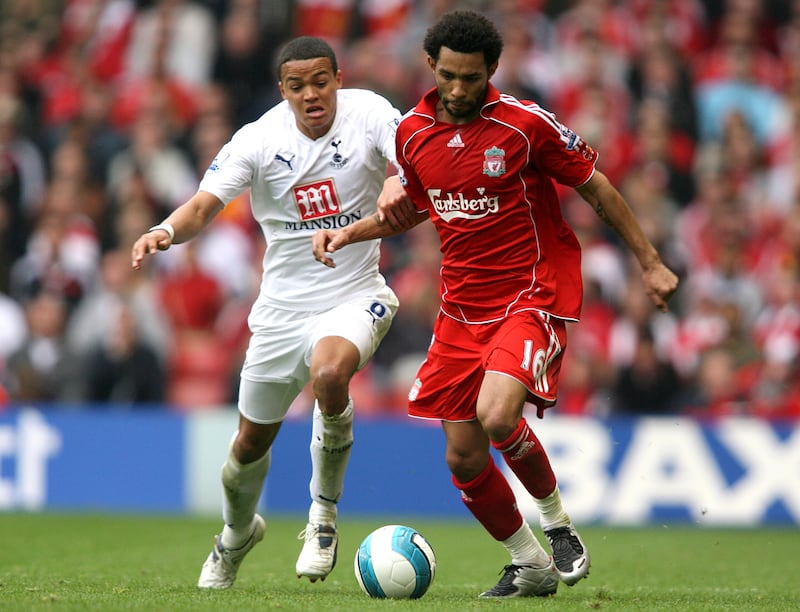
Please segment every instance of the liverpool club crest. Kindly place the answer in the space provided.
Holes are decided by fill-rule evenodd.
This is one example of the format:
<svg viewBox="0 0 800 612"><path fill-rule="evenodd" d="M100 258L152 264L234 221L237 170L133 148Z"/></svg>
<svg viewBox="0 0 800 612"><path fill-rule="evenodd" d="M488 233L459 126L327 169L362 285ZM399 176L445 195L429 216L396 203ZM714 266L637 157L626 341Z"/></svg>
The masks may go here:
<svg viewBox="0 0 800 612"><path fill-rule="evenodd" d="M493 147L484 151L484 156L483 173L491 177L498 177L506 172L505 159L505 151L497 147Z"/></svg>

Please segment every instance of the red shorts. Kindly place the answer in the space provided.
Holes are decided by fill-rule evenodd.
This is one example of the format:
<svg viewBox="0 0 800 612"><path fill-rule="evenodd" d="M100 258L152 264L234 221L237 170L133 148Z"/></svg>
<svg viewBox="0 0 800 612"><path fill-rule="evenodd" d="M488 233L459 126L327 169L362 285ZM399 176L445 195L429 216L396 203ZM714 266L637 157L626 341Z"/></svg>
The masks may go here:
<svg viewBox="0 0 800 612"><path fill-rule="evenodd" d="M566 346L566 325L564 321L536 311L525 311L498 322L484 325L464 324L440 313L434 327L433 341L409 394L409 416L450 421L467 421L476 419L477 399L485 372L498 372L516 379L529 390L528 401L536 405L540 416L542 410L555 402L563 351Z"/></svg>

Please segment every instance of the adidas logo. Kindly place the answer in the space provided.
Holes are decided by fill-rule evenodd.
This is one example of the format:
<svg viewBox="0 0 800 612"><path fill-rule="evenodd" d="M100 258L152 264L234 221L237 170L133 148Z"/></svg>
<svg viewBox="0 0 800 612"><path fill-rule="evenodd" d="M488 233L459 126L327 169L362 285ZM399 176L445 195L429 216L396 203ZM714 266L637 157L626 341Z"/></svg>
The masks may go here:
<svg viewBox="0 0 800 612"><path fill-rule="evenodd" d="M530 441L524 441L519 448L510 459L513 461L517 461L521 459L535 446L534 442Z"/></svg>
<svg viewBox="0 0 800 612"><path fill-rule="evenodd" d="M448 148L463 148L465 145L461 137L461 133L457 133L453 138L451 138L447 145Z"/></svg>

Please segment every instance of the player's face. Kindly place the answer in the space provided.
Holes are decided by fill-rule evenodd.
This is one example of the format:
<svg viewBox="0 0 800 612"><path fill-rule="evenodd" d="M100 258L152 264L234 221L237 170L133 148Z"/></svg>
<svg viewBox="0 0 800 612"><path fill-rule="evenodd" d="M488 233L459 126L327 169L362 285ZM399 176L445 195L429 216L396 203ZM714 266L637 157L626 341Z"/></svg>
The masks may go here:
<svg viewBox="0 0 800 612"><path fill-rule="evenodd" d="M281 69L281 80L278 87L283 98L287 100L295 116L298 128L304 134L310 138L315 139L325 135L330 128L335 118L337 98L337 91L342 85L341 71L334 72L330 60L326 58L314 58L306 60L295 60L284 63Z"/></svg>
<svg viewBox="0 0 800 612"><path fill-rule="evenodd" d="M489 80L497 68L497 63L487 68L482 52L466 53L456 52L446 47L441 47L438 62L428 56L428 63L433 72L442 107L437 114L439 119L450 123L461 124L469 122L477 116L485 98Z"/></svg>

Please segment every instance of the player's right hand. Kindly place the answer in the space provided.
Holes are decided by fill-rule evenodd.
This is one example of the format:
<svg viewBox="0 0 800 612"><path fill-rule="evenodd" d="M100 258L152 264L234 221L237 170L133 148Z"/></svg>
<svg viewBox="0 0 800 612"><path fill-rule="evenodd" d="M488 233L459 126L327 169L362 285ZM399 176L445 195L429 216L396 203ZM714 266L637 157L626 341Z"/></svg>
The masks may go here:
<svg viewBox="0 0 800 612"><path fill-rule="evenodd" d="M413 203L402 186L399 177L395 175L386 179L382 190L377 201L377 210L378 220L381 224L386 223L395 231L403 231L414 227L417 223L418 214Z"/></svg>
<svg viewBox="0 0 800 612"><path fill-rule="evenodd" d="M145 255L153 254L160 250L166 250L171 246L172 242L170 236L166 231L160 230L155 230L144 234L135 242L132 248L132 268L136 270L141 269L141 265Z"/></svg>
<svg viewBox="0 0 800 612"><path fill-rule="evenodd" d="M345 245L345 243L342 232L333 230L321 229L314 233L312 237L312 251L315 259L321 263L331 268L335 268L336 264L330 255L340 248Z"/></svg>

